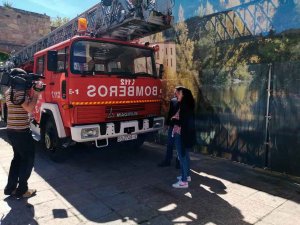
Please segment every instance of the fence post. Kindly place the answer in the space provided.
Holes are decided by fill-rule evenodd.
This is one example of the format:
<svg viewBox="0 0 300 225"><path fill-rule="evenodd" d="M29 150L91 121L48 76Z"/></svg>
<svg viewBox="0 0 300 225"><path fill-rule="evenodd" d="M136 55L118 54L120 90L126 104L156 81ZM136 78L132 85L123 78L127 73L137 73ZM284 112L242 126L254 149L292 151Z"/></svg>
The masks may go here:
<svg viewBox="0 0 300 225"><path fill-rule="evenodd" d="M270 140L269 127L269 123L271 119L270 110L270 105L271 91L271 86L272 72L273 64L271 63L267 65L269 66L268 76L267 93L267 95L266 111L265 120L265 167L268 168L270 167Z"/></svg>

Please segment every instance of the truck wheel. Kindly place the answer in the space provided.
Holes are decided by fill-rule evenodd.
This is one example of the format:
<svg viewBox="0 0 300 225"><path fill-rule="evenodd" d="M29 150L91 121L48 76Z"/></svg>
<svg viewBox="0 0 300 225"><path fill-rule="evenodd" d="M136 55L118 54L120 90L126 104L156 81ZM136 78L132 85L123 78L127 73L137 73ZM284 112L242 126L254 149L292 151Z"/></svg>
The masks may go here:
<svg viewBox="0 0 300 225"><path fill-rule="evenodd" d="M44 147L51 160L55 161L56 162L60 162L65 160L65 155L66 149L62 147L60 138L58 136L57 130L53 117L51 116L46 122L44 131L43 140L42 139Z"/></svg>

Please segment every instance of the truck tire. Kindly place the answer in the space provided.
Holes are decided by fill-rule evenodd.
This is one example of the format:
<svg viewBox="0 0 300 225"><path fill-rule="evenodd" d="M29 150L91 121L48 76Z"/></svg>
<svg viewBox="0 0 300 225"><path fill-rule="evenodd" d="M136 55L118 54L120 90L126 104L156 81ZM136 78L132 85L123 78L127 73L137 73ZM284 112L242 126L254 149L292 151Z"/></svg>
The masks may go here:
<svg viewBox="0 0 300 225"><path fill-rule="evenodd" d="M53 116L49 116L46 121L43 134L42 143L50 159L55 162L61 162L65 160L66 158L66 148L63 148L60 138L58 136L57 129L54 120Z"/></svg>

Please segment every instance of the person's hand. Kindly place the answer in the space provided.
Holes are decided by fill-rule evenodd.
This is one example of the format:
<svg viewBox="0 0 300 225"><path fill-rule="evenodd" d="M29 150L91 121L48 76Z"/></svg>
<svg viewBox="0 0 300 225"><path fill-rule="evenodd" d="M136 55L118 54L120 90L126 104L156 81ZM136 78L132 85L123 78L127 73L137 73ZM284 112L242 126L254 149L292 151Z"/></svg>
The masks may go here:
<svg viewBox="0 0 300 225"><path fill-rule="evenodd" d="M36 81L35 83L35 87L40 88L42 88L44 84L42 81Z"/></svg>
<svg viewBox="0 0 300 225"><path fill-rule="evenodd" d="M39 92L44 91L45 87L45 84L41 81L36 81L34 84L33 88L35 92Z"/></svg>

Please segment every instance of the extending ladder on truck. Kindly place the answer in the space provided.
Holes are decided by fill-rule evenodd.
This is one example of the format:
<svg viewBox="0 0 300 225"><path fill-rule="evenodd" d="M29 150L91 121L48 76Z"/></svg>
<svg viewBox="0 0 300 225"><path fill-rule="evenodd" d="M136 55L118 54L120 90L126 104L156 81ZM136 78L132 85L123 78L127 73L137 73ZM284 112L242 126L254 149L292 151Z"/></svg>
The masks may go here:
<svg viewBox="0 0 300 225"><path fill-rule="evenodd" d="M33 61L33 57L36 52L68 39L77 34L78 24L78 18L85 18L88 24L87 30L89 35L97 37L107 37L120 40L132 40L150 35L170 28L173 20L172 13L172 8L174 4L173 0L102 0L102 1L81 14L64 25L56 29L44 37L12 55L10 61L13 62L14 67L18 67Z"/></svg>

